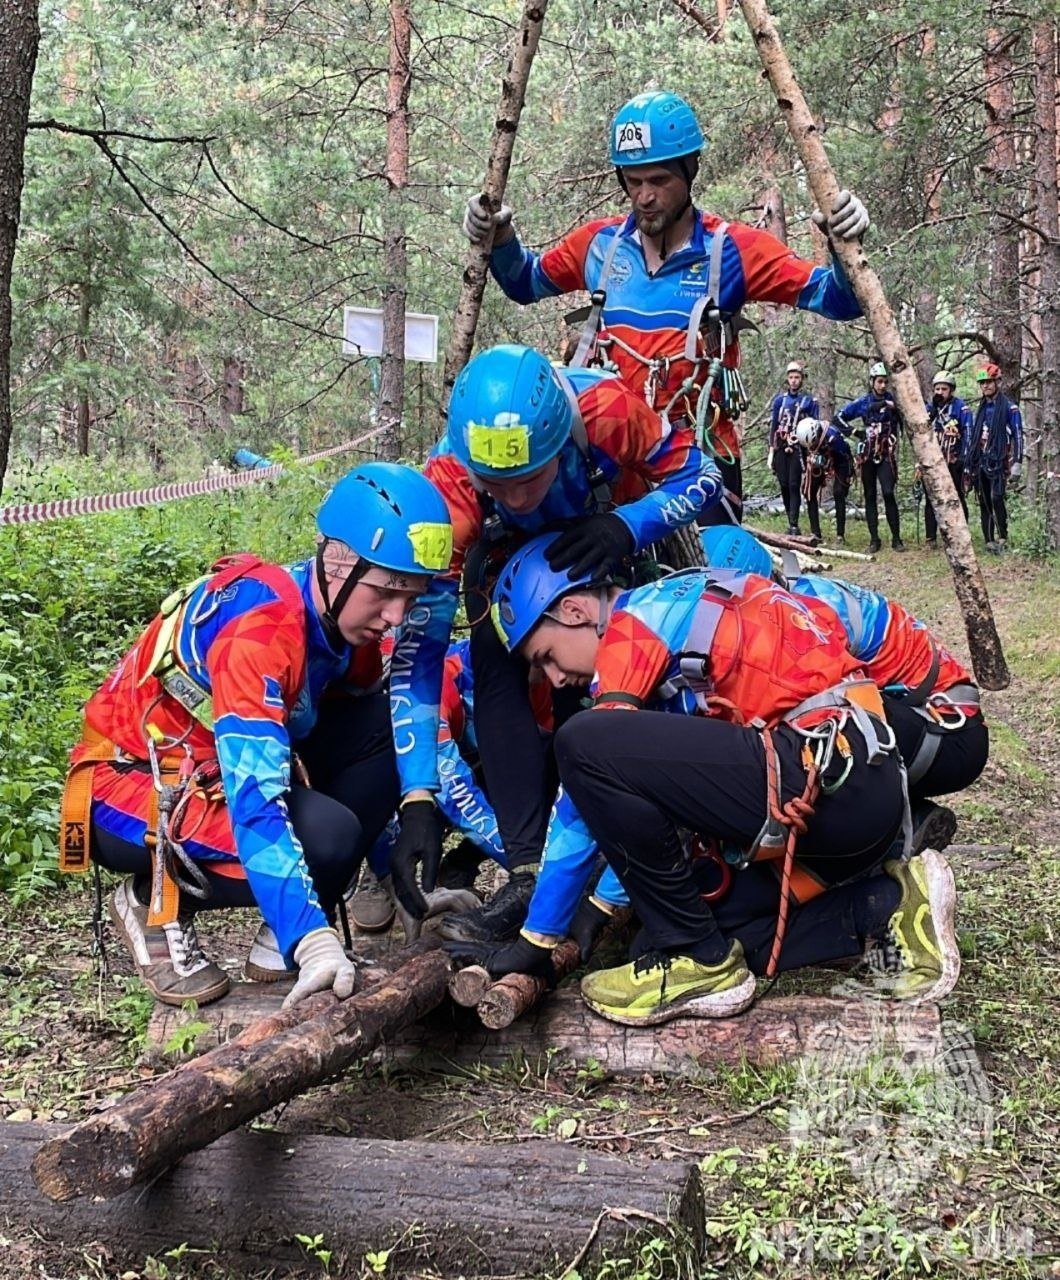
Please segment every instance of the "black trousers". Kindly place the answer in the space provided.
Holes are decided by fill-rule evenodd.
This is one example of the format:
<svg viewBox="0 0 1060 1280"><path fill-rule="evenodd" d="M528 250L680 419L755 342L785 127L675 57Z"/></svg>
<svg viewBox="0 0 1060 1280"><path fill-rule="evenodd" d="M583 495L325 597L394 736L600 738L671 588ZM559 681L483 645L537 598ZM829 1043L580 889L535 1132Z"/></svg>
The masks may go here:
<svg viewBox="0 0 1060 1280"><path fill-rule="evenodd" d="M529 666L520 656L507 652L486 612L475 608L468 590L468 616L474 620L469 641L475 692L475 728L486 791L493 806L501 839L512 870L538 865L544 845L547 824L558 783L550 736L542 733L534 715L529 698ZM571 688L553 691L553 717L557 727L580 708L583 691Z"/></svg>
<svg viewBox="0 0 1060 1280"><path fill-rule="evenodd" d="M897 482L897 472L894 460L890 457L877 462L865 457L862 463L862 480L866 509L866 521L871 541L879 541L879 521L877 497L877 487L882 495L886 518L893 540L900 540L900 518L895 493Z"/></svg>
<svg viewBox="0 0 1060 1280"><path fill-rule="evenodd" d="M721 476L725 491L726 503L716 503L703 515L696 522L699 527L709 527L742 522L743 510L742 467L740 457L730 461L724 461L719 458L715 460Z"/></svg>
<svg viewBox="0 0 1060 1280"><path fill-rule="evenodd" d="M963 485L963 467L961 462L948 464L948 469L955 486L966 521L968 517L968 507ZM930 500L925 497L925 534L927 541L936 541L938 525L936 514Z"/></svg>
<svg viewBox="0 0 1060 1280"><path fill-rule="evenodd" d="M789 450L779 446L774 452L773 461L773 469L779 485L787 519L790 526L797 526L801 507L802 453L801 449L795 446Z"/></svg>
<svg viewBox="0 0 1060 1280"><path fill-rule="evenodd" d="M895 733L898 749L907 766L913 763L926 737L930 734L938 737L938 749L928 770L920 779L909 779L909 794L912 802L960 791L974 783L985 767L989 754L989 732L981 714L973 714L960 729L942 729L931 726L928 721L900 699L884 695L887 718Z"/></svg>
<svg viewBox="0 0 1060 1280"><path fill-rule="evenodd" d="M287 796L288 813L323 910L329 915L397 806L400 791L394 756L388 696L382 692L361 698L338 696L322 703L314 732L295 746L308 771L313 790L294 784ZM145 846L121 839L93 825L91 855L106 869L144 879L137 887L142 899L151 873L150 857ZM205 901L184 895L181 909L214 909L257 905L247 880L210 873L208 862L201 864L212 889Z"/></svg>
<svg viewBox="0 0 1060 1280"><path fill-rule="evenodd" d="M1008 539L1006 492L1008 478L1003 474L990 476L980 470L976 476L975 489L980 511L981 524L984 541L989 542Z"/></svg>
<svg viewBox="0 0 1060 1280"><path fill-rule="evenodd" d="M845 539L846 506L851 480L851 464L842 465L837 461L834 466L832 482L835 507L836 535ZM812 534L819 538L824 537L821 530L819 498L827 476L823 473L810 477L807 500L807 511Z"/></svg>
<svg viewBox="0 0 1060 1280"><path fill-rule="evenodd" d="M727 954L728 944L713 908L705 902L684 854L678 827L746 848L759 833L767 814L765 751L758 732L713 719L653 712L591 711L574 717L557 735L556 752L563 784L625 889L642 924L647 945L659 951L691 955L704 963L717 963ZM839 885L877 869L900 829L904 806L898 762L894 756L868 766L861 737L855 730L848 735L855 759L849 777L834 794L821 794L798 849L799 862L825 885ZM800 761L802 739L789 727L780 727L774 736L782 771L782 802L801 794L806 780Z"/></svg>

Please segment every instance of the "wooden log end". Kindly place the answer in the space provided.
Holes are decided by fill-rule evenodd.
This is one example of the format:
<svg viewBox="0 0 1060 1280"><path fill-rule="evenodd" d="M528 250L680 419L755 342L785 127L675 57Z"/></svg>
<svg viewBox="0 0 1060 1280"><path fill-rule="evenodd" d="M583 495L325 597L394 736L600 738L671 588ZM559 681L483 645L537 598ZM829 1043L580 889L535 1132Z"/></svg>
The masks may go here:
<svg viewBox="0 0 1060 1280"><path fill-rule="evenodd" d="M483 1025L490 1030L499 1030L510 1026L520 1015L536 1005L548 992L548 985L543 979L524 974L510 974L493 985L477 1004L477 1012Z"/></svg>
<svg viewBox="0 0 1060 1280"><path fill-rule="evenodd" d="M483 966L473 965L457 971L451 975L448 984L449 993L454 1002L462 1007L471 1008L477 1006L493 984L493 979Z"/></svg>

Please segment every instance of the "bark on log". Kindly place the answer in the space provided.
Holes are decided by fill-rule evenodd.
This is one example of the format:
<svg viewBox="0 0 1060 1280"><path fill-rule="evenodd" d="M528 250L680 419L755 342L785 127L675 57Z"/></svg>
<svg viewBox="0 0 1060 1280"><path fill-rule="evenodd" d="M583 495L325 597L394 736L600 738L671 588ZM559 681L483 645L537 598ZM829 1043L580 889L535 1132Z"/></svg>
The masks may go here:
<svg viewBox="0 0 1060 1280"><path fill-rule="evenodd" d="M449 967L446 955L435 950L402 966L371 991L342 1002L327 992L292 1010L277 1013L267 1036L251 1027L246 1036L183 1065L166 1076L130 1094L111 1109L76 1126L70 1133L43 1146L34 1161L34 1175L42 1191L60 1201L87 1194L109 1197L152 1178L190 1152L199 1149L271 1107L334 1075L350 1062L370 1053L384 1037L420 1018L444 1000Z"/></svg>
<svg viewBox="0 0 1060 1280"><path fill-rule="evenodd" d="M516 33L511 57L502 82L500 103L493 133L482 192L486 204L493 210L499 209L503 201L517 131L530 72L539 42L548 0L525 0L521 21ZM441 407L443 432L448 402L453 385L460 371L469 360L483 296L492 244L492 237L484 243L470 246L456 307L445 361Z"/></svg>
<svg viewBox="0 0 1060 1280"><path fill-rule="evenodd" d="M896 401L910 437L928 496L933 506L943 538L965 624L975 677L984 688L998 691L1011 682L982 574L977 563L968 526L963 516L955 488L928 420L916 373L877 274L869 264L861 243L835 240L831 251L844 269L869 324L878 349L891 374ZM803 164L818 208L828 211L833 207L839 188L820 137L819 129L796 79L765 0L740 0L740 4L783 116Z"/></svg>
<svg viewBox="0 0 1060 1280"><path fill-rule="evenodd" d="M493 983L477 1003L477 1013L483 1025L490 1030L499 1030L509 1026L520 1016L538 1005L545 997L550 989L549 984L542 978L526 974L510 974ZM552 960L558 981L564 978L581 965L579 944L568 939L553 950Z"/></svg>
<svg viewBox="0 0 1060 1280"><path fill-rule="evenodd" d="M240 1131L191 1156L147 1187L108 1201L57 1205L36 1191L30 1179L31 1156L43 1139L49 1147L61 1140L54 1125L0 1123L0 1182L4 1187L3 1225L18 1223L77 1245L97 1240L133 1264L183 1242L223 1257L226 1274L307 1260L294 1237L321 1234L334 1255L335 1274L360 1274L364 1252L394 1247L386 1273L485 1276L560 1273L578 1253L605 1207L628 1207L628 1215L602 1217L596 1243L612 1252L647 1222L661 1220L681 1229L694 1248L702 1243L702 1193L695 1165L657 1161L638 1166L619 1158L552 1141L490 1145L355 1140Z"/></svg>
<svg viewBox="0 0 1060 1280"><path fill-rule="evenodd" d="M589 1011L573 985L559 989L533 1013L494 1033L481 1026L476 1013L455 1008L441 1009L425 1022L388 1039L373 1060L392 1063L417 1060L444 1070L449 1066L503 1066L517 1053L534 1062L559 1049L559 1061L585 1065L591 1058L616 1075L682 1075L720 1064L774 1065L804 1053L832 1052L839 1037L862 1043L893 1024L896 1039L922 1056L941 1043L939 1013L935 1005L918 1008L860 999L818 996L769 996L736 1019L713 1021L682 1020L654 1028L629 1028L606 1022ZM210 1025L198 1045L204 1050L230 1036L276 1008L279 999L256 984L237 984L225 1000L196 1012L193 1019ZM151 1045L164 1045L189 1016L176 1009L158 1005L147 1032Z"/></svg>

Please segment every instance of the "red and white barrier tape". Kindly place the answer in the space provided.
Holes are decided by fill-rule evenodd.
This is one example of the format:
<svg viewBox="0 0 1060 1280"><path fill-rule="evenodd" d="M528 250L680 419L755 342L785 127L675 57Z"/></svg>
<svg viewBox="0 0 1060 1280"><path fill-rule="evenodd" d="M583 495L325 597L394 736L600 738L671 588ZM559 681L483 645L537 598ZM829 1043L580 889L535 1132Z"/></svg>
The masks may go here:
<svg viewBox="0 0 1060 1280"><path fill-rule="evenodd" d="M239 488L260 481L276 477L290 465L305 465L352 450L380 433L383 428L378 427L353 441L296 459L294 464L277 464L264 468L205 478L195 481L170 483L141 490L0 507L0 526L21 525L149 506L224 490Z"/></svg>

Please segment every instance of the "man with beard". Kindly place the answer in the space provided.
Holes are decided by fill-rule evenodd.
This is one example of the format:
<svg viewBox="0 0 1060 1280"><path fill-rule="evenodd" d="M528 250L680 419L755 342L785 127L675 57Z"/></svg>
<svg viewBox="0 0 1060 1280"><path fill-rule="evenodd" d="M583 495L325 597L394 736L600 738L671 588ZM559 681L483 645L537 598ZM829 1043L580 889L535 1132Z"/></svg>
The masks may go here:
<svg viewBox="0 0 1060 1280"><path fill-rule="evenodd" d="M624 105L614 119L610 136L610 159L629 204L629 215L600 218L578 227L541 256L522 246L513 226L510 206L490 213L479 195L469 200L462 227L473 244L492 239L490 270L508 297L521 304L580 290L590 291L592 305L571 364L605 363L674 426L695 424L701 445L709 442L726 486L727 502L703 514L703 524L739 521L741 510L741 446L736 420L745 404L740 376L739 313L745 302L756 301L790 305L838 320L855 319L861 312L838 261L825 268L800 258L769 233L696 208L691 197L705 138L690 104L673 93L656 91L639 94ZM813 215L826 234L849 240L860 238L870 223L863 202L844 190L829 216Z"/></svg>

